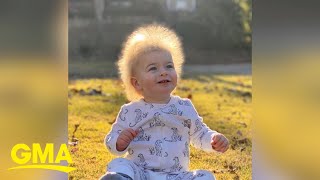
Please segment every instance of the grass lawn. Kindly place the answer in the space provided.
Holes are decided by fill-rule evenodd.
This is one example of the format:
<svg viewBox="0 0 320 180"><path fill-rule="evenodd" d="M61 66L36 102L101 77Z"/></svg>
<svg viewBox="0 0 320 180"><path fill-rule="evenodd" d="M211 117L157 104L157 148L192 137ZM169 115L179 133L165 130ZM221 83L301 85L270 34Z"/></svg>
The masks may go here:
<svg viewBox="0 0 320 180"><path fill-rule="evenodd" d="M252 121L252 108L251 104L252 94L252 80L251 76L202 75L183 79L179 85L175 94L184 97L189 97L195 106L199 114L203 117L204 121L209 127L226 135L230 142L230 148L226 153L219 155L206 153L191 147L190 156L190 170L199 169L203 169L208 170L215 174L216 178L219 180L239 179L244 180L251 179L251 169ZM73 162L69 165L78 169L69 174L69 179L85 179L83 180L97 179L105 173L106 166L115 156L110 154L103 143L105 135L109 132L110 128L116 117L121 106L125 103L127 103L122 86L118 79L88 79L74 80L69 82L68 129L69 135L69 141L75 145L69 145Z"/></svg>

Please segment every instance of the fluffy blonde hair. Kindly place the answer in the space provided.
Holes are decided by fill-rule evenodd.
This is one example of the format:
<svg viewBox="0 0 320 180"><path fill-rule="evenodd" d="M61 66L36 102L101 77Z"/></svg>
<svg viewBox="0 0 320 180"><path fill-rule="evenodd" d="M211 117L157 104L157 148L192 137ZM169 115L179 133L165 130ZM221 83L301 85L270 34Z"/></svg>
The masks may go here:
<svg viewBox="0 0 320 180"><path fill-rule="evenodd" d="M172 58L179 81L181 75L182 69L182 65L184 61L184 56L181 43L179 38L176 33L172 30L162 25L156 24L151 24L137 28L134 32L129 35L123 46L120 58L117 63L119 71L120 76L125 88L125 90L128 100L132 101L142 98L141 94L139 94L131 84L131 78L133 75L133 68L137 61L141 55L154 51L166 51L171 54Z"/></svg>

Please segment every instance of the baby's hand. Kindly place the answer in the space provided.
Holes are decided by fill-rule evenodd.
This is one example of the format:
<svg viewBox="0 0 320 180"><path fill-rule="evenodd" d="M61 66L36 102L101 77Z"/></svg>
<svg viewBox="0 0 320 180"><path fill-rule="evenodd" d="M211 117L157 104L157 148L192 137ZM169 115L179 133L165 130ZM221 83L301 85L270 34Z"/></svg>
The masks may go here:
<svg viewBox="0 0 320 180"><path fill-rule="evenodd" d="M220 133L216 133L218 134L214 135L211 141L212 148L217 151L223 153L228 150L229 146L229 142L227 138L222 134Z"/></svg>
<svg viewBox="0 0 320 180"><path fill-rule="evenodd" d="M120 133L116 143L116 149L119 151L124 151L128 146L133 139L137 136L137 134L139 133L134 130L130 128L126 129L125 129Z"/></svg>

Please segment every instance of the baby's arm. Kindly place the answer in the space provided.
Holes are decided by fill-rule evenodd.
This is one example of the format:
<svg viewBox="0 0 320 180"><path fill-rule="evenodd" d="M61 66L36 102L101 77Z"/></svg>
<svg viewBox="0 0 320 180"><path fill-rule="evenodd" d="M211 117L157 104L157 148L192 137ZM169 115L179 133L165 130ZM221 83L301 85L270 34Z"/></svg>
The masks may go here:
<svg viewBox="0 0 320 180"><path fill-rule="evenodd" d="M115 155L120 156L126 153L126 150L131 141L134 137L132 137L127 133L131 134L129 129L128 131L127 126L127 122L129 118L127 114L128 110L125 105L123 106L122 106L120 111L113 125L111 130L107 135L105 139L105 143L110 152ZM132 136L136 135L133 132Z"/></svg>
<svg viewBox="0 0 320 180"><path fill-rule="evenodd" d="M195 147L199 149L201 149L207 152L225 152L228 148L228 142L227 138L223 135L215 131L210 129L205 123L203 123L202 117L199 116L192 103L190 100L186 100L189 101L190 106L188 108L187 115L190 117L191 121L190 132L190 136L191 144Z"/></svg>
<svg viewBox="0 0 320 180"><path fill-rule="evenodd" d="M211 143L212 140L215 135L218 134L217 132L210 129L207 125L202 122L202 118L201 117L197 117L199 118L195 120L191 120L190 136L191 144L195 147L199 149L201 149L207 152L215 152L215 151L212 146Z"/></svg>

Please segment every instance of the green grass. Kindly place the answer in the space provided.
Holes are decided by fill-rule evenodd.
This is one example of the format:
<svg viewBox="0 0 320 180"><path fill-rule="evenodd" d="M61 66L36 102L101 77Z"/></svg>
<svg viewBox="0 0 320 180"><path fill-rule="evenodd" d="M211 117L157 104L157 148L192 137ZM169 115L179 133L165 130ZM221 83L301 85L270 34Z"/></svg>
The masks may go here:
<svg viewBox="0 0 320 180"><path fill-rule="evenodd" d="M203 118L205 123L211 128L225 134L230 141L230 148L226 153L219 155L206 153L191 147L190 156L190 170L203 169L208 170L215 174L216 178L220 180L239 179L251 179L251 157L252 133L251 129L252 119L251 104L252 80L251 76L244 76L207 75L203 76L196 76L192 78L183 79L174 93L182 97L190 97L198 112ZM106 148L103 143L105 135L109 132L112 123L115 119L121 105L127 102L120 81L113 79L83 79L69 82L69 121L68 123L69 141L78 141L77 145L69 147L73 161L70 165L78 169L69 174L69 179L96 179L105 173L106 166L115 156L111 155ZM92 95L85 95L93 89L101 90L102 94ZM83 95L80 93L81 88Z"/></svg>

